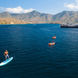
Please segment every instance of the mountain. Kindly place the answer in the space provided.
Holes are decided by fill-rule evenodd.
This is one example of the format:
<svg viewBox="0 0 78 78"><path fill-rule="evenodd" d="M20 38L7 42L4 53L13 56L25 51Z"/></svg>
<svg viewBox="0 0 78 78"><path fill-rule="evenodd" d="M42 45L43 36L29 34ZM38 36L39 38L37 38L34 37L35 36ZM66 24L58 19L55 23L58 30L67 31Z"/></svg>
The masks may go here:
<svg viewBox="0 0 78 78"><path fill-rule="evenodd" d="M28 13L18 14L11 14L12 17L18 19L23 20L28 22L39 23L44 23L48 22L52 20L52 15L48 14L42 13L39 12L34 10L34 11Z"/></svg>
<svg viewBox="0 0 78 78"><path fill-rule="evenodd" d="M5 18L9 17L10 19L11 16L9 12L2 12L4 13L0 13L0 18Z"/></svg>
<svg viewBox="0 0 78 78"><path fill-rule="evenodd" d="M52 18L52 15L50 14L41 13L35 10L34 11L27 13L18 14L16 13L12 13L6 12L0 13L0 18L14 18L18 20L22 20L27 22L30 23L46 23L51 22Z"/></svg>
<svg viewBox="0 0 78 78"><path fill-rule="evenodd" d="M27 22L22 20L20 20L13 18L0 18L0 24L27 24Z"/></svg>
<svg viewBox="0 0 78 78"><path fill-rule="evenodd" d="M62 24L77 24L78 23L78 11L64 11L57 14L53 15L52 14L41 13L35 10L31 12L28 13L21 13L21 14L20 13L9 13L9 12L3 12L3 13L0 13L0 19L3 18L6 20L9 18L9 19L13 19L13 20L15 19L15 20L18 20L25 23L62 23ZM10 20L9 21L10 21ZM12 20L11 21L12 21Z"/></svg>
<svg viewBox="0 0 78 78"><path fill-rule="evenodd" d="M53 20L56 21L60 21L61 23L68 24L74 24L78 23L78 11L64 11L62 12L57 14L53 16Z"/></svg>

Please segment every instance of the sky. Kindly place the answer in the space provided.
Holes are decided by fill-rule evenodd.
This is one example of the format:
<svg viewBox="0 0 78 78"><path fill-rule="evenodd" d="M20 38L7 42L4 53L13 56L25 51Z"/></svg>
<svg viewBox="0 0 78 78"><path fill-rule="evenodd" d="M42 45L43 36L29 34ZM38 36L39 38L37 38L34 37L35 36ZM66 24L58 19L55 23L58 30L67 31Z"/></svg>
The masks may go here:
<svg viewBox="0 0 78 78"><path fill-rule="evenodd" d="M25 13L30 12L34 10L36 10L43 13L55 14L60 12L63 11L67 10L68 11L77 11L78 9L78 0L0 0L0 12L5 11L7 11L13 13Z"/></svg>

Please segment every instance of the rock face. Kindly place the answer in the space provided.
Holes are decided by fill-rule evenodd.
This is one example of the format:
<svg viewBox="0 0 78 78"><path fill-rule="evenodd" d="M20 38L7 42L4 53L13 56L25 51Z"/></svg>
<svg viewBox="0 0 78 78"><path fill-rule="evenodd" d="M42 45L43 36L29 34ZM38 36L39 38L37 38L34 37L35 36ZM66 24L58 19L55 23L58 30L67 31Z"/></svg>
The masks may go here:
<svg viewBox="0 0 78 78"><path fill-rule="evenodd" d="M0 13L0 19L2 19L2 18L6 20L9 18L10 19L14 19L18 21L19 20L22 24L23 22L28 23L58 23L68 25L68 24L72 24L74 26L73 24L77 24L78 22L78 11L64 11L54 15L51 14L41 13L35 10L34 11L27 13L18 14L16 13L12 13L6 12ZM15 22L8 20L12 23L13 23ZM1 24L1 20L0 22ZM17 21L17 23L18 23L18 22Z"/></svg>
<svg viewBox="0 0 78 78"><path fill-rule="evenodd" d="M0 18L0 24L26 24L27 22L20 20L18 20L14 18Z"/></svg>
<svg viewBox="0 0 78 78"><path fill-rule="evenodd" d="M0 13L0 18L14 18L18 20L22 20L27 22L28 23L48 23L52 21L52 15L50 14L41 13L37 11L31 11L33 12L19 14L13 13L3 12L5 13Z"/></svg>
<svg viewBox="0 0 78 78"><path fill-rule="evenodd" d="M58 21L59 21L63 24L74 24L78 23L78 11L64 11L62 12L57 14L53 16L53 20Z"/></svg>

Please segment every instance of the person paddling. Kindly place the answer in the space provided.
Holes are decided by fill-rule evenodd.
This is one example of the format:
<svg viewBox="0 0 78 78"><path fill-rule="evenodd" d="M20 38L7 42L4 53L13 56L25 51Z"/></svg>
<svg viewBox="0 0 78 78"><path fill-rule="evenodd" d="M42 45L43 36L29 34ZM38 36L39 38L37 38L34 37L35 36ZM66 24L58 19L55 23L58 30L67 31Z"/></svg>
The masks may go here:
<svg viewBox="0 0 78 78"><path fill-rule="evenodd" d="M9 58L8 51L6 49L4 53L5 59L5 60Z"/></svg>
<svg viewBox="0 0 78 78"><path fill-rule="evenodd" d="M53 36L52 39L56 39L56 36Z"/></svg>

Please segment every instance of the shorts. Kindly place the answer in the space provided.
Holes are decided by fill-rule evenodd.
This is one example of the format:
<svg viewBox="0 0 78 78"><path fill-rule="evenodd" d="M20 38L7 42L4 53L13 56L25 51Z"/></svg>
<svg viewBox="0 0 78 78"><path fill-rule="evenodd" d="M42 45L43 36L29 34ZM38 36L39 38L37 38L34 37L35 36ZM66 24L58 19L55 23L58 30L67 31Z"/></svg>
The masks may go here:
<svg viewBox="0 0 78 78"><path fill-rule="evenodd" d="M9 58L9 57L8 53L6 56L5 54L5 59Z"/></svg>

